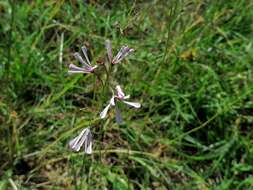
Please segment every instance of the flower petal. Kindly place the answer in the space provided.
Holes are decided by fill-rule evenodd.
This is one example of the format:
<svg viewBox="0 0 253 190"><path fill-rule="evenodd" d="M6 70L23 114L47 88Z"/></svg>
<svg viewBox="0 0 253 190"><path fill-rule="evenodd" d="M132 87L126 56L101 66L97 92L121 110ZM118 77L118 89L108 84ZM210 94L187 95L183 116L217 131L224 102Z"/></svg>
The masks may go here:
<svg viewBox="0 0 253 190"><path fill-rule="evenodd" d="M114 98L116 97L112 96L112 98L110 100L110 104L113 106L115 106L115 102Z"/></svg>
<svg viewBox="0 0 253 190"><path fill-rule="evenodd" d="M118 53L117 54L112 61L113 65L114 64L118 63L118 59L122 56L122 53L125 47L126 46L122 46Z"/></svg>
<svg viewBox="0 0 253 190"><path fill-rule="evenodd" d="M120 111L117 106L115 106L115 111L116 121L119 125L120 124L123 122L120 112Z"/></svg>
<svg viewBox="0 0 253 190"><path fill-rule="evenodd" d="M78 152L83 145L83 144L87 138L87 136L90 132L89 126L88 128L83 129L80 134L69 142L69 147L73 150Z"/></svg>
<svg viewBox="0 0 253 190"><path fill-rule="evenodd" d="M112 62L112 49L110 40L106 40L105 44L105 48L106 48L109 61Z"/></svg>
<svg viewBox="0 0 253 190"><path fill-rule="evenodd" d="M114 64L118 63L128 55L134 51L134 49L130 48L127 46L122 46L120 50L116 56L113 60L112 63Z"/></svg>
<svg viewBox="0 0 253 190"><path fill-rule="evenodd" d="M124 99L129 99L130 97L130 95L126 95L128 96L124 96Z"/></svg>
<svg viewBox="0 0 253 190"><path fill-rule="evenodd" d="M87 154L91 154L92 153L92 149L93 139L90 129L89 132L87 135L86 142L85 140L84 152Z"/></svg>
<svg viewBox="0 0 253 190"><path fill-rule="evenodd" d="M83 71L69 70L68 72L69 74L82 73L91 73L89 72Z"/></svg>
<svg viewBox="0 0 253 190"><path fill-rule="evenodd" d="M96 65L92 67L90 67L89 71L92 72L99 66Z"/></svg>
<svg viewBox="0 0 253 190"><path fill-rule="evenodd" d="M128 55L134 51L134 49L130 48L126 46L125 46L120 57L119 56L117 62L120 62L122 60Z"/></svg>
<svg viewBox="0 0 253 190"><path fill-rule="evenodd" d="M84 55L86 59L88 65L91 66L90 60L89 60L87 52L88 51L86 47L84 46L81 48Z"/></svg>
<svg viewBox="0 0 253 190"><path fill-rule="evenodd" d="M116 87L117 95L120 97L125 97L125 95L122 90L120 86L121 85L117 85Z"/></svg>
<svg viewBox="0 0 253 190"><path fill-rule="evenodd" d="M74 57L81 63L82 63L83 66L88 69L90 66L90 65L85 62L79 53L75 52L77 53L74 53Z"/></svg>
<svg viewBox="0 0 253 190"><path fill-rule="evenodd" d="M73 64L71 64L69 65L69 69L68 73L73 73L71 74L76 73L90 73L91 71L84 69L86 68L79 67Z"/></svg>
<svg viewBox="0 0 253 190"><path fill-rule="evenodd" d="M75 151L77 151L76 147L75 146L77 141L78 143L79 136L75 137L75 138L70 140L68 144L69 148Z"/></svg>
<svg viewBox="0 0 253 190"><path fill-rule="evenodd" d="M79 71L83 71L84 69L84 68L76 66L77 65L71 64L69 65L69 69Z"/></svg>
<svg viewBox="0 0 253 190"><path fill-rule="evenodd" d="M109 109L111 105L111 103L109 103L100 114L100 118L103 119L105 118Z"/></svg>
<svg viewBox="0 0 253 190"><path fill-rule="evenodd" d="M85 151L86 154L92 154L92 146L93 142L91 140L87 146L84 151Z"/></svg>
<svg viewBox="0 0 253 190"><path fill-rule="evenodd" d="M137 102L133 102L125 101L123 99L123 102L131 106L136 108L140 108L141 106L141 104Z"/></svg>

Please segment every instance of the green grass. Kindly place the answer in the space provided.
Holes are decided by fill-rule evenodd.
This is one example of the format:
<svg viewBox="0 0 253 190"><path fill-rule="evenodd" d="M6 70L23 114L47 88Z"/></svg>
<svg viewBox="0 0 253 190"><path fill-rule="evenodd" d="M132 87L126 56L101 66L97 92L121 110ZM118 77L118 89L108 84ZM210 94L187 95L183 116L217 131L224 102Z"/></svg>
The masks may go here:
<svg viewBox="0 0 253 190"><path fill-rule="evenodd" d="M240 190L253 189L253 76L253 2L249 0L213 0L200 1L196 0L148 1L91 1L86 2L82 1L53 0L45 1L40 0L28 1L0 0L0 82L0 189L130 189L217 190ZM69 63L76 63L72 54L84 44L89 47L94 62L105 55L104 43L106 39L112 40L114 55L121 45L128 45L136 50L134 54L117 66L116 79L134 99L142 102L142 108L138 110L124 108L122 114L125 121L124 125L117 125L112 113L106 120L99 120L99 114L108 101L108 95L104 96L98 82L93 75L67 75ZM90 156L70 152L67 146L68 141L76 135L79 130L90 125L94 128L94 153ZM61 46L64 50L61 58Z"/></svg>

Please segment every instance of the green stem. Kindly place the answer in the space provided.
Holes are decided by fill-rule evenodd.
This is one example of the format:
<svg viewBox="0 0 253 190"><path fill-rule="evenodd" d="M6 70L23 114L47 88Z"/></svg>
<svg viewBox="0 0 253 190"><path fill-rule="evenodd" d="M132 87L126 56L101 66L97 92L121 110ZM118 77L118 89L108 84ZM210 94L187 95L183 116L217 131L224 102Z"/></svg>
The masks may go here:
<svg viewBox="0 0 253 190"><path fill-rule="evenodd" d="M80 184L80 189L82 190L83 180L85 169L85 156L87 155L83 154L83 160L81 169L80 173L81 171L80 176L81 181Z"/></svg>
<svg viewBox="0 0 253 190"><path fill-rule="evenodd" d="M13 42L12 37L13 30L14 20L15 4L15 0L9 0L9 3L11 7L11 16L10 27L10 31L8 33L8 45L7 58L8 60L6 66L5 70L6 68L7 77L8 79L10 67L11 61L11 56L12 40Z"/></svg>

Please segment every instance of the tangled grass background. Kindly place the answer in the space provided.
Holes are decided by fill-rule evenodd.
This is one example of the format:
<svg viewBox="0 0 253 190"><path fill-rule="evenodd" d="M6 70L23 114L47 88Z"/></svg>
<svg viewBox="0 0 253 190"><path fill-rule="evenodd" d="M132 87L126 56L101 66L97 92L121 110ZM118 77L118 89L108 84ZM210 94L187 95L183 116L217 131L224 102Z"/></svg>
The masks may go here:
<svg viewBox="0 0 253 190"><path fill-rule="evenodd" d="M157 190L170 189L224 190L229 189L253 189L253 129L253 79L252 74L253 68L253 2L249 0L204 0L140 1L52 0L44 1L38 0L30 1L0 0L0 127L0 189L153 189ZM142 108L134 112L130 110L121 113L126 122L119 126L110 113L105 121L100 121L98 112L106 105L108 97L100 96L98 84L93 75L76 75L70 77L67 73L68 65L74 62L73 52L79 51L80 46L85 45L90 49L90 59L99 61L104 56L104 43L106 39L111 39L113 46L117 49L125 43L137 51L117 67L117 81L124 84L124 90L142 103ZM94 150L91 156L71 152L67 146L68 140L74 136L76 132L94 123Z"/></svg>

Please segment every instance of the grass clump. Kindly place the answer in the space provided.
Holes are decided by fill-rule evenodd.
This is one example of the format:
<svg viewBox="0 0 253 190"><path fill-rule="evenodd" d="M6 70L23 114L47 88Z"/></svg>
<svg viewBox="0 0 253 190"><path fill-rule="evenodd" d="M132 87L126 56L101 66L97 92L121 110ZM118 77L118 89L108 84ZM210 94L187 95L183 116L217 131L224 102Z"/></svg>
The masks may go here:
<svg viewBox="0 0 253 190"><path fill-rule="evenodd" d="M1 82L0 97L0 189L16 188L21 189L137 189L195 189L199 190L212 189L253 189L253 184L253 156L252 136L253 112L252 43L253 3L247 0L225 1L136 1L132 2L120 1L86 1L17 1L0 1L0 47L0 78ZM126 90L135 98L141 100L143 108L136 112L127 111L122 114L126 121L123 125L116 125L112 116L103 123L97 120L99 111L104 107L107 97L101 98L97 92L93 92L93 87L98 85L92 75L70 77L66 74L68 65L74 61L73 52L78 51L79 46L86 45L91 51L91 56L94 61L104 57L104 41L109 38L117 49L124 43L135 49L135 53L118 68L117 80L125 85ZM90 125L91 121L96 123L94 152L91 157L70 152L65 145L75 132Z"/></svg>

